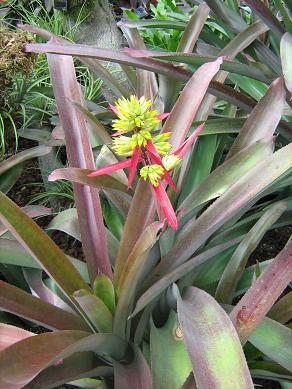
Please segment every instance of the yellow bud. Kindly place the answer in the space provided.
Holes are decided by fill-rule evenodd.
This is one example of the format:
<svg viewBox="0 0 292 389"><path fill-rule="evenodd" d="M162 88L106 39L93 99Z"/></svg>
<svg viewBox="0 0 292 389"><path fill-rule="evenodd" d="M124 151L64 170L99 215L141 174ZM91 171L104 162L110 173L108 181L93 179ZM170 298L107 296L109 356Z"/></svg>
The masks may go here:
<svg viewBox="0 0 292 389"><path fill-rule="evenodd" d="M151 164L153 165L148 165L143 167L140 171L140 175L145 181L148 180L149 180L152 185L156 187L158 186L159 181L162 177L164 173L164 169L160 165L156 164Z"/></svg>

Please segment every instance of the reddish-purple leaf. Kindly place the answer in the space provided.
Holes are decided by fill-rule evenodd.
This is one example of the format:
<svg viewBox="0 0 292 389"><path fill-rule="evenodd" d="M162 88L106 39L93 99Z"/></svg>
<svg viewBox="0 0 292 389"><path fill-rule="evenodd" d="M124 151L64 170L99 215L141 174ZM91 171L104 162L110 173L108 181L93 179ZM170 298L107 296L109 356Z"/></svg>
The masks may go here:
<svg viewBox="0 0 292 389"><path fill-rule="evenodd" d="M211 81L214 76L218 71L222 62L222 58L220 56L216 61L204 64L195 72L184 88L169 115L163 127L163 132L172 132L170 139L170 141L174 149L180 146L185 139L191 126L200 105Z"/></svg>
<svg viewBox="0 0 292 389"><path fill-rule="evenodd" d="M0 351L10 346L15 343L19 342L19 341L35 335L34 333L25 330L21 328L6 324L0 323Z"/></svg>
<svg viewBox="0 0 292 389"><path fill-rule="evenodd" d="M271 264L260 276L246 293L235 307L230 314L230 317L238 333L240 339L243 344L247 341L249 337L259 324L263 318L271 308L288 284L292 279L292 241L290 241Z"/></svg>
<svg viewBox="0 0 292 389"><path fill-rule="evenodd" d="M54 362L54 359L68 347L84 337L88 336L88 332L78 331L62 331L58 332L46 333L27 338L16 343L0 352L0 388L20 389L29 382L40 372Z"/></svg>
<svg viewBox="0 0 292 389"><path fill-rule="evenodd" d="M123 365L118 363L114 363L115 386L113 387L116 389L152 389L153 387L151 372L147 363L143 355L139 349L135 347L134 354L134 359L131 363L127 365Z"/></svg>
<svg viewBox="0 0 292 389"><path fill-rule="evenodd" d="M152 193L148 182L146 182L141 178L138 183L133 197L124 228L115 264L114 280L116 285L118 284L120 276L130 253L140 236L151 221L154 215L155 210L155 206Z"/></svg>
<svg viewBox="0 0 292 389"><path fill-rule="evenodd" d="M71 168L95 169L95 166L92 151L86 126L85 120L81 112L76 108L72 102L82 105L83 99L80 88L77 82L73 63L73 59L67 56L59 56L49 54L47 57L57 105L61 124L65 134L66 144L66 151L69 164ZM107 247L106 235L98 192L92 188L82 185L73 183L73 187L75 200L80 227L83 249L88 266L90 278L92 283L98 272L102 272L112 278L112 272Z"/></svg>
<svg viewBox="0 0 292 389"><path fill-rule="evenodd" d="M227 158L233 157L236 153L249 146L253 143L264 138L270 138L274 133L279 123L285 104L285 92L282 78L277 78L270 86L266 93L253 110L244 124L230 150L229 151Z"/></svg>
<svg viewBox="0 0 292 389"><path fill-rule="evenodd" d="M3 281L0 281L0 309L6 312L9 312L24 318L52 330L63 330L67 329L74 330L88 330L87 324L77 315L59 308L40 299L18 288Z"/></svg>
<svg viewBox="0 0 292 389"><path fill-rule="evenodd" d="M62 361L62 364L57 364L46 369L40 373L30 382L22 389L39 389L60 387L60 385L83 378L105 376L113 376L113 367L103 365L101 366L97 366L98 362L96 356L93 352L89 352L85 353L82 353L82 359L79 352L70 357Z"/></svg>
<svg viewBox="0 0 292 389"><path fill-rule="evenodd" d="M273 31L280 39L285 32L285 29L281 23L273 13L268 7L265 2L264 2L260 0L245 0L245 3L252 8L265 23L265 24L269 26L272 31Z"/></svg>

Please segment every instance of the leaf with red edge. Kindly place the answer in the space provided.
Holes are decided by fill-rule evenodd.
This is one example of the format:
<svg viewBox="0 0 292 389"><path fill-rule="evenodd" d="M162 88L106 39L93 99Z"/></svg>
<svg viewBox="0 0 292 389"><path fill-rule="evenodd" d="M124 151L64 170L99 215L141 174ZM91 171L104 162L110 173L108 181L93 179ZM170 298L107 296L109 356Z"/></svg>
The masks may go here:
<svg viewBox="0 0 292 389"><path fill-rule="evenodd" d="M182 298L178 295L178 316L186 347L191 360L196 383L199 388L219 388L230 389L239 388L250 389L254 388L242 348L239 339L230 319L214 298L205 292L197 288L188 287Z"/></svg>
<svg viewBox="0 0 292 389"><path fill-rule="evenodd" d="M253 284L234 308L230 314L230 317L238 333L240 339L243 344L245 343L267 313L292 279L292 241L290 241L282 251L278 255L275 260L271 263Z"/></svg>
<svg viewBox="0 0 292 389"><path fill-rule="evenodd" d="M19 341L35 335L34 333L30 332L18 327L6 324L0 323L0 351L1 351L6 348Z"/></svg>

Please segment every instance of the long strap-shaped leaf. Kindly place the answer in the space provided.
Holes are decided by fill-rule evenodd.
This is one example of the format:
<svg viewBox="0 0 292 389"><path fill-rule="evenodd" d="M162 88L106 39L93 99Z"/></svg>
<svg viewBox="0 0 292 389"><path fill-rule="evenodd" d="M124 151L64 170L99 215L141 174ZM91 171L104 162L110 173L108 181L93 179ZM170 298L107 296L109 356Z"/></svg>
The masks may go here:
<svg viewBox="0 0 292 389"><path fill-rule="evenodd" d="M216 230L232 217L247 204L252 199L275 180L292 167L292 142L264 160L242 177L233 185L201 215L198 219L190 221L183 229L177 241L171 250L154 271L152 275L152 279L165 274L187 260Z"/></svg>
<svg viewBox="0 0 292 389"><path fill-rule="evenodd" d="M124 337L126 334L126 326L128 317L132 308L137 287L143 273L145 265L145 262L151 249L157 240L157 236L163 225L161 222L154 222L147 227L144 232L139 238L128 257L123 270L117 287L118 301L114 319L114 333Z"/></svg>
<svg viewBox="0 0 292 389"><path fill-rule="evenodd" d="M0 191L0 219L9 230L22 245L34 258L41 266L55 281L64 292L69 296L79 289L89 289L88 286L74 267L67 258L61 249L51 240L41 228L14 203L5 195Z"/></svg>
<svg viewBox="0 0 292 389"><path fill-rule="evenodd" d="M258 15L271 29L280 39L285 32L285 29L277 18L267 6L265 3L260 0L245 0L246 4L252 8Z"/></svg>
<svg viewBox="0 0 292 389"><path fill-rule="evenodd" d="M233 157L222 164L210 174L206 178L195 190L188 195L181 204L180 208L186 214L199 205L205 202L220 196L241 177L265 158L273 153L274 147L274 139L270 138L271 139L258 141L242 150Z"/></svg>
<svg viewBox="0 0 292 389"><path fill-rule="evenodd" d="M86 353L91 350L101 357L109 357L114 360L118 361L124 359L127 345L118 337L111 334L94 334L90 336L88 332L78 331L58 331L60 332L46 333L28 338L16 343L0 352L0 388L19 389L29 382L39 373L48 367L53 365L60 361L69 357L76 353Z"/></svg>
<svg viewBox="0 0 292 389"><path fill-rule="evenodd" d="M265 234L279 218L287 208L287 203L281 202L276 204L266 211L263 215L246 235L245 237L236 249L224 270L216 290L215 298L220 303L231 304L233 299L238 282L242 275L249 257L256 248Z"/></svg>
<svg viewBox="0 0 292 389"><path fill-rule="evenodd" d="M235 307L230 314L230 317L239 335L240 340L244 344L248 339L252 333L292 279L292 241L290 241L271 264L260 276L246 293Z"/></svg>
<svg viewBox="0 0 292 389"><path fill-rule="evenodd" d="M84 117L72 102L82 105L82 97L80 88L77 81L72 57L52 55L50 53L47 57L61 124L65 134L67 156L70 167L89 169L95 169L94 160ZM102 272L112 278L112 272L107 247L106 235L98 192L92 188L78 184L73 184L74 196L79 220L84 254L88 265L91 282L93 282L98 272Z"/></svg>
<svg viewBox="0 0 292 389"><path fill-rule="evenodd" d="M6 312L9 312L52 330L87 330L89 329L85 322L77 315L62 309L40 299L18 288L3 281L0 281L0 309Z"/></svg>
<svg viewBox="0 0 292 389"><path fill-rule="evenodd" d="M253 385L248 368L240 342L235 330L227 314L213 298L205 292L197 288L188 287L182 298L178 295L178 315L186 347L192 363L196 384L198 389L212 388L213 389L252 389Z"/></svg>
<svg viewBox="0 0 292 389"><path fill-rule="evenodd" d="M285 92L282 78L277 78L271 85L266 93L253 110L244 124L230 150L227 156L228 159L244 148L259 140L273 135L279 123L284 108L285 100Z"/></svg>
<svg viewBox="0 0 292 389"><path fill-rule="evenodd" d="M109 366L98 366L99 362L96 356L93 352L88 352L86 353L82 353L82 359L79 353L63 360L61 365L51 366L40 373L30 382L22 389L51 389L67 383L73 381L83 378L113 375L113 368Z"/></svg>
<svg viewBox="0 0 292 389"><path fill-rule="evenodd" d="M80 331L64 331L60 332L56 332L43 334L37 336L33 336L18 342L0 352L0 388L19 389L32 380L38 373L51 364L54 360L54 358L72 344L88 335L88 333Z"/></svg>
<svg viewBox="0 0 292 389"><path fill-rule="evenodd" d="M36 335L33 333L25 330L21 328L6 324L1 323L0 326L0 351L21 340Z"/></svg>

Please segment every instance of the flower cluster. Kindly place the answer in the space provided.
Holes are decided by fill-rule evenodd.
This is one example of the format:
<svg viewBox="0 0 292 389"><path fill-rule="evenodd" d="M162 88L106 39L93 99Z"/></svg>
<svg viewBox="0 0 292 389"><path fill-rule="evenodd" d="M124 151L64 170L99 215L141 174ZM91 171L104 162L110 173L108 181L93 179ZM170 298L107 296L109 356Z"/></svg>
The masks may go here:
<svg viewBox="0 0 292 389"><path fill-rule="evenodd" d="M131 157L120 162L107 166L101 168L88 175L91 177L106 174L120 169L129 168L128 183L128 187L131 187L139 163L145 165L140 169L139 173L142 178L150 183L154 194L161 209L168 223L173 229L177 230L177 221L175 213L165 190L165 183L169 184L174 191L176 191L176 187L171 177L169 172L179 165L183 156L190 147L197 136L202 129L204 125L199 126L195 131L177 150L170 154L171 146L169 142L170 132L166 133L155 134L156 127L168 114L159 114L155 109L151 109L152 101L142 97L139 99L135 96L131 96L129 100L124 98L118 100L115 106L110 105L110 109L119 117L113 121L113 127L114 131L112 148L118 156Z"/></svg>

